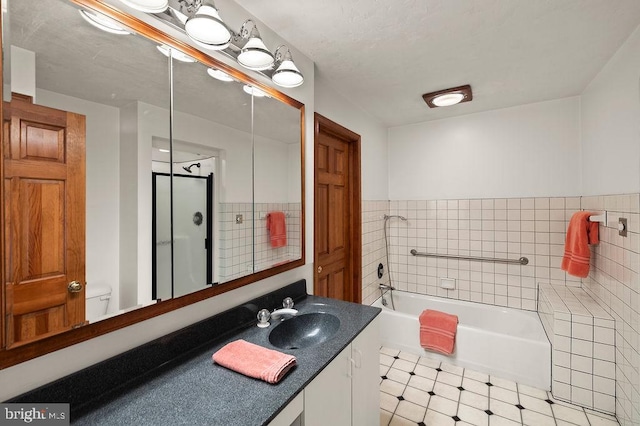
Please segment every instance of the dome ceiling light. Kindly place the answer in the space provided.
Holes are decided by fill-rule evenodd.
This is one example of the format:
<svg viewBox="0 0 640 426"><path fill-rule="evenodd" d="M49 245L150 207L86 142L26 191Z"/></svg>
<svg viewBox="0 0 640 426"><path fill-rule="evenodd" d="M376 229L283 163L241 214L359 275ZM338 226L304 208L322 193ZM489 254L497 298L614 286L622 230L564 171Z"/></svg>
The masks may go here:
<svg viewBox="0 0 640 426"><path fill-rule="evenodd" d="M471 101L473 98L472 90L470 85L461 86L424 94L422 96L424 100L430 108L442 107L455 105L459 103Z"/></svg>

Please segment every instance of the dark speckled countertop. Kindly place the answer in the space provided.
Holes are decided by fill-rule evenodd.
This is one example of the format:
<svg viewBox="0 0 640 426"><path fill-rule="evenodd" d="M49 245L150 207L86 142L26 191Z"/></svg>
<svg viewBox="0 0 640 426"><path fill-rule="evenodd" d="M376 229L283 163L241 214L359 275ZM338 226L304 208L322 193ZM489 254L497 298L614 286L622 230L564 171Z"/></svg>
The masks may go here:
<svg viewBox="0 0 640 426"><path fill-rule="evenodd" d="M75 425L239 425L246 426L267 424L343 349L380 313L378 308L312 296L308 296L294 305L300 314L315 312L329 312L340 318L340 327L337 333L324 343L313 347L291 350L281 350L270 345L268 337L276 322L272 321L271 327L262 329L253 325L223 339L201 347L195 351L184 361L170 368L162 369L147 377L108 397L95 407L72 419ZM292 354L297 357L297 366L285 376L281 382L274 385L244 376L213 363L211 355L225 344L236 339L242 339L269 348Z"/></svg>

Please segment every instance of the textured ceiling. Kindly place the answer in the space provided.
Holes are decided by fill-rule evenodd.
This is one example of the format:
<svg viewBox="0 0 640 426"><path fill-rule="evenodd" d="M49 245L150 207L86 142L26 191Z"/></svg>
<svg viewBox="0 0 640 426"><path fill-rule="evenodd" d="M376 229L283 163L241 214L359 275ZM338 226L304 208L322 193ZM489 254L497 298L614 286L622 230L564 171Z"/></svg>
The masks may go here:
<svg viewBox="0 0 640 426"><path fill-rule="evenodd" d="M640 22L640 0L297 0L235 0L315 62L317 74L332 87L389 127L576 95L580 94ZM422 93L470 83L474 93L474 101L447 108L429 109L421 98Z"/></svg>

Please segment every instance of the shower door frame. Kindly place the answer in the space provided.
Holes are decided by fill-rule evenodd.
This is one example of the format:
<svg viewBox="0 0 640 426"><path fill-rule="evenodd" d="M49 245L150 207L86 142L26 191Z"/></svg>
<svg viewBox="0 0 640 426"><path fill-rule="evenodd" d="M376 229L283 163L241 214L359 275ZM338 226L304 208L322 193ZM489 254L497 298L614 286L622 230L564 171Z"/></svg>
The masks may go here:
<svg viewBox="0 0 640 426"><path fill-rule="evenodd" d="M165 176L170 178L185 178L206 179L206 211L207 217L206 224L207 228L205 241L206 259L206 285L210 285L218 284L213 282L213 259L214 251L213 228L214 222L213 218L214 212L214 197L212 193L214 189L214 173L204 176L193 176L181 174L160 172L152 172L152 299L157 301L157 259L156 236L156 180L158 176ZM173 257L171 260L171 298L174 298L173 261ZM169 198L173 203L173 193Z"/></svg>

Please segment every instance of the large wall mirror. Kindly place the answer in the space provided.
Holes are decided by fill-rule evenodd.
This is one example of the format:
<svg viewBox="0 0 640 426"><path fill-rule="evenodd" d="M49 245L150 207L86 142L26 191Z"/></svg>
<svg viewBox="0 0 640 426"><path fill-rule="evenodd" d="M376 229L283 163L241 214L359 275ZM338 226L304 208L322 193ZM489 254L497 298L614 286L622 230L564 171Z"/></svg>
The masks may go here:
<svg viewBox="0 0 640 426"><path fill-rule="evenodd" d="M231 82L211 78L211 66L225 66L134 18L118 13L112 14L133 28L129 34L110 34L89 24L81 15L82 6L109 12L113 8L94 0L8 0L3 17L3 105L4 249L5 273L2 300L4 311L3 347L10 352L23 350L27 359L292 268L304 264L302 156L303 105L235 71ZM59 335L71 333L77 336L64 342ZM61 340L46 349L41 342ZM6 366L21 361L18 356ZM77 331L91 326L93 331Z"/></svg>

